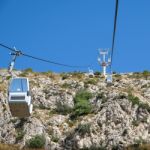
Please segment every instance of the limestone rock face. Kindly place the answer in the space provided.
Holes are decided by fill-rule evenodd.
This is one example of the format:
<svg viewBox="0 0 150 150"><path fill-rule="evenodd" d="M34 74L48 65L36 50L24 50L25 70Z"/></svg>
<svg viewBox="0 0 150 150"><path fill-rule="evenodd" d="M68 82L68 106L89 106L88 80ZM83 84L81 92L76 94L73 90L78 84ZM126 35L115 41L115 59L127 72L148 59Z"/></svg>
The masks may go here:
<svg viewBox="0 0 150 150"><path fill-rule="evenodd" d="M18 118L12 117L9 108L7 101L7 89L9 81L5 77L10 77L5 70L0 70L0 75L1 79L5 78L5 80L0 80L0 142L8 144L19 144L22 149L25 146L27 141L37 135L41 135L45 137L45 149L48 150L71 150L104 148L110 150L113 148L123 149L129 145L140 143L150 143L150 77L145 77L140 73L123 74L119 75L113 75L113 83L107 84L102 76L94 76L90 77L86 74L82 73L74 73L58 74L49 72L45 73L24 72L18 71L13 72L17 75L26 75L29 79L32 96L33 110L32 115L28 118ZM83 90L88 91L92 96L88 99L88 103L83 102L85 96L78 97L79 103L75 102L76 93ZM75 117L83 109L85 109L86 113L85 112ZM79 102L83 103L81 108ZM87 108L92 110L88 111L87 112Z"/></svg>
<svg viewBox="0 0 150 150"><path fill-rule="evenodd" d="M42 125L41 121L36 118L30 118L26 121L28 122L25 122L24 127L24 131L26 132L27 138L26 136L27 139L38 134L40 135L44 134L45 130L45 128L43 124Z"/></svg>

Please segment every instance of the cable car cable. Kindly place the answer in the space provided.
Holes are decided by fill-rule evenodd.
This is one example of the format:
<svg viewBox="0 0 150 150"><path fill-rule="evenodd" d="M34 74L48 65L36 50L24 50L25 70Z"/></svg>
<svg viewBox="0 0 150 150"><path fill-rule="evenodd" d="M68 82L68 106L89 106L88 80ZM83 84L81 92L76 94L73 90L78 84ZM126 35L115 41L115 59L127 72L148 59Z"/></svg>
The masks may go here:
<svg viewBox="0 0 150 150"><path fill-rule="evenodd" d="M64 64L52 61L41 58L40 58L26 54L23 53L21 54L27 57L35 59L41 61L49 63L56 65L67 67L72 68L86 68L89 66L76 66Z"/></svg>
<svg viewBox="0 0 150 150"><path fill-rule="evenodd" d="M16 51L16 50L5 45L0 43L0 46L5 48L11 51L17 53L15 52L20 52L19 53L19 55L23 55L23 56L31 58L37 60L52 64L66 67L73 68L86 68L90 66L91 65L79 66L69 65L61 63L56 62L49 60L48 60L41 58L30 55L23 53L19 50L19 51L18 50Z"/></svg>
<svg viewBox="0 0 150 150"><path fill-rule="evenodd" d="M112 42L112 46L111 51L112 49L111 57L111 61L110 68L112 69L113 56L114 50L115 38L117 25L117 21L118 11L119 0L116 0L115 10L114 23L113 35Z"/></svg>

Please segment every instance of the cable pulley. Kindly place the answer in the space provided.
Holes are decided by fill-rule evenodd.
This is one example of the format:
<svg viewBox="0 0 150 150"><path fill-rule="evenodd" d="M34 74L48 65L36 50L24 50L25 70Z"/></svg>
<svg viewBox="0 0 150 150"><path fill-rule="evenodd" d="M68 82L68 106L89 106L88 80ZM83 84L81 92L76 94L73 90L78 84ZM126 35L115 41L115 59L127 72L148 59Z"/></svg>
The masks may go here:
<svg viewBox="0 0 150 150"><path fill-rule="evenodd" d="M12 71L14 67L16 59L18 56L22 55L22 52L15 49L14 50L14 51L9 54L13 56L13 57L11 62L8 68L8 73L13 77Z"/></svg>

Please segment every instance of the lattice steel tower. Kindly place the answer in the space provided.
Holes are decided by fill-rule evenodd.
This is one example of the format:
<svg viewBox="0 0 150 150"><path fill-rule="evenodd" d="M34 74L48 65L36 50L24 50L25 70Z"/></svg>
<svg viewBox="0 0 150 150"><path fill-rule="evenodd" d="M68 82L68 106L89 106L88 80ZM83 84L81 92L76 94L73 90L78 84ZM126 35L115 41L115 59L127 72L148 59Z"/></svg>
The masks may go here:
<svg viewBox="0 0 150 150"><path fill-rule="evenodd" d="M98 62L99 64L102 68L102 72L105 77L106 77L107 73L107 67L110 66L111 62L111 59L109 55L109 50L107 49L98 49L99 53Z"/></svg>

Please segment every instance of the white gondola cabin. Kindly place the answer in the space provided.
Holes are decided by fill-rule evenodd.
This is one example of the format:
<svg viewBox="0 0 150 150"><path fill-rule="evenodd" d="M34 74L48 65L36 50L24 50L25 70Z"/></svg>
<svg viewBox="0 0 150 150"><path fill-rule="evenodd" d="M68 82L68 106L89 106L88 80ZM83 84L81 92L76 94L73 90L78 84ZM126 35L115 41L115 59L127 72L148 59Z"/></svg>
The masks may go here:
<svg viewBox="0 0 150 150"><path fill-rule="evenodd" d="M29 89L29 83L28 78L19 77L17 78L13 78L10 83L8 94L8 102L12 116L17 117L23 118L25 117L29 117L31 114L32 110L31 97Z"/></svg>
<svg viewBox="0 0 150 150"><path fill-rule="evenodd" d="M110 74L108 74L106 79L107 83L112 83L112 75Z"/></svg>

